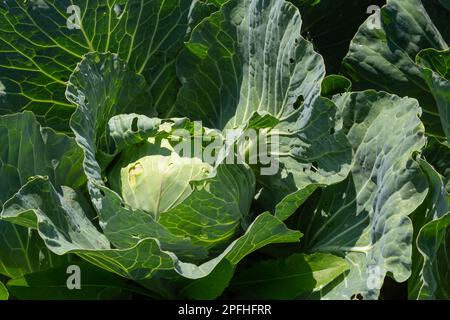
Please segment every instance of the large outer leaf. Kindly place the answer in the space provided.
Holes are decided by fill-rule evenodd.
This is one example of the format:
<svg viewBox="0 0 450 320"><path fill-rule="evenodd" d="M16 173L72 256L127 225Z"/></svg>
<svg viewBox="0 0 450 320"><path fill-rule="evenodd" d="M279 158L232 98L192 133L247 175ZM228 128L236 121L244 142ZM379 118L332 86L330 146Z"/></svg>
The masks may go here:
<svg viewBox="0 0 450 320"><path fill-rule="evenodd" d="M386 273L391 272L394 278L400 282L405 281L411 275L412 223L408 216L423 202L427 191L427 183L422 175L418 166L412 159L413 154L421 150L425 143L423 126L419 119L420 110L416 100L370 91L358 93L344 94L334 98L342 113L342 125L353 147L355 154L351 176L344 183L324 189L318 203L313 202L312 215L307 207L300 218L301 230L305 230L305 242L308 250L334 253L345 257L351 265L350 271L343 281L327 294L324 298L341 299L348 299L356 294L361 294L366 298L377 298Z"/></svg>
<svg viewBox="0 0 450 320"><path fill-rule="evenodd" d="M450 260L449 256L450 250L450 228L449 195L446 191L441 176L426 162L421 159L420 163L423 170L426 174L428 178L430 187L428 196L424 203L416 210L412 216L412 220L415 228L415 239L416 241L413 253L413 273L408 283L409 291L409 297L412 299L450 299L450 270L449 272Z"/></svg>
<svg viewBox="0 0 450 320"><path fill-rule="evenodd" d="M347 262L341 258L330 254L316 253L311 255L295 254L286 258L280 258L273 260L266 260L255 264L248 268L241 270L235 277L231 285L231 289L237 293L240 297L252 298L275 299L293 299L304 298L320 290L344 272L349 268Z"/></svg>
<svg viewBox="0 0 450 320"><path fill-rule="evenodd" d="M386 5L381 9L381 29L373 28L372 17L363 24L352 41L349 52L343 63L344 68L354 81L355 87L365 89L374 88L405 96L417 98L424 109L423 119L428 133L440 137L445 137L442 127L435 101L422 74L420 67L415 62L416 56L422 49L433 48L440 50L448 49L450 41L450 30L448 22L450 18L450 12L445 9L438 0L388 0Z"/></svg>
<svg viewBox="0 0 450 320"><path fill-rule="evenodd" d="M183 85L178 97L177 106L181 114L193 120L202 120L207 127L221 129L227 126L233 128L247 123L255 112L263 113L267 112L281 120L289 117L296 111L294 105L302 95L306 105L310 103L320 94L320 83L324 76L325 68L321 56L314 52L311 44L300 36L301 20L298 10L291 4L282 0L231 0L223 5L220 10L204 20L195 29L190 40L187 44L178 61L178 73Z"/></svg>
<svg viewBox="0 0 450 320"><path fill-rule="evenodd" d="M0 117L0 203L2 210L5 203L18 192L21 187L33 176L46 176L48 182L59 186L64 185L76 188L81 186L86 181L82 168L82 153L73 139L57 133L50 129L41 128L32 113L27 112L20 114ZM25 228L13 225L4 221L0 221L0 272L10 277L20 276L27 273L44 270L67 260L56 256L47 250L45 246L35 233ZM32 197L27 201L33 201Z"/></svg>
<svg viewBox="0 0 450 320"><path fill-rule="evenodd" d="M85 53L95 51L116 53L129 64L130 68L145 77L154 100L154 104L164 116L171 113L179 86L175 70L175 59L182 46L186 33L189 29L189 17L192 1L186 0L156 0L148 1L132 0L128 1L122 0L95 1L91 0L54 0L32 1L7 0L0 3L0 79L6 95L0 95L0 113L17 112L21 110L30 110L36 113L43 122L59 129L68 130L68 120L75 108L67 102L64 96L67 81L72 71ZM74 5L80 8L80 28L67 28L68 20L76 23Z"/></svg>

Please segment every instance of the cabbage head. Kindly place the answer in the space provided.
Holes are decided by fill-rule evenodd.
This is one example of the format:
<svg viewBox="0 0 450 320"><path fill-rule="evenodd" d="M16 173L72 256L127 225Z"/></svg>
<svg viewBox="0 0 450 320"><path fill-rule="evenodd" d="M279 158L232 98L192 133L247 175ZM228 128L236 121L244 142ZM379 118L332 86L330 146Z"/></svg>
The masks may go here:
<svg viewBox="0 0 450 320"><path fill-rule="evenodd" d="M186 119L176 119L163 121L142 116L125 115L112 118L110 122L111 131L120 136L125 135L120 125L129 120L136 126L141 122L148 122L159 127L155 131L152 125L150 132L155 134L135 144L125 146L116 156L106 172L106 179L108 186L120 196L124 204L132 210L138 210L147 214L156 222L173 234L191 240L192 243L213 251L222 249L243 232L243 227L250 218L250 207L255 190L255 177L250 167L244 164L221 164L204 162L203 153L208 145L215 144L214 152L219 153L223 138L220 132L207 129L200 129L201 141L193 136L195 125ZM190 152L198 141L199 153ZM120 139L116 145L122 144Z"/></svg>

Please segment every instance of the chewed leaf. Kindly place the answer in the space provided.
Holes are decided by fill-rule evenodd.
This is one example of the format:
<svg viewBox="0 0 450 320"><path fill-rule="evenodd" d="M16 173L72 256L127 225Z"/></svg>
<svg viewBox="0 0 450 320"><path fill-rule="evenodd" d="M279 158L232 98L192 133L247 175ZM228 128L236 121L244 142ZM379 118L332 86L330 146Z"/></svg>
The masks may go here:
<svg viewBox="0 0 450 320"><path fill-rule="evenodd" d="M322 57L314 52L312 44L306 41L300 34L302 21L297 8L289 2L276 0L265 1L259 0L233 0L225 3L218 12L213 14L204 20L195 28L191 37L178 61L178 73L183 85L178 97L177 106L180 113L194 120L202 120L207 126L218 129L239 127L247 122L255 112L267 112L280 119L288 118L297 109L293 106L301 95L307 105L320 95L320 83L326 73Z"/></svg>
<svg viewBox="0 0 450 320"><path fill-rule="evenodd" d="M269 153L274 163L278 166L272 174L262 174L260 170L257 171L257 180L261 189L257 201L266 210L273 211L280 219L285 220L297 210L317 188L335 184L345 180L350 170L352 159L352 148L344 132L339 128L336 114L338 110L332 101L325 98L318 98L312 105L306 105L291 117L278 123L269 132L270 138L268 142L270 148Z"/></svg>

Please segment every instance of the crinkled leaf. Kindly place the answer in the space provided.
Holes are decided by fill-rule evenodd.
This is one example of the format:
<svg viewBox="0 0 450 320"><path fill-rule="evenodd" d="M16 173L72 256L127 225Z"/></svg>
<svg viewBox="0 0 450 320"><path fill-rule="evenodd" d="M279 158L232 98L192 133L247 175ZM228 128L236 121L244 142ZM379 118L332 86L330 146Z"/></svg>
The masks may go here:
<svg viewBox="0 0 450 320"><path fill-rule="evenodd" d="M112 117L108 120L107 131L107 138L109 147L108 149L110 154L116 155L130 146L136 145L146 141L148 139L156 136L161 133L161 124L164 122L158 118L151 118L141 115L133 113L128 114L124 114Z"/></svg>
<svg viewBox="0 0 450 320"><path fill-rule="evenodd" d="M48 181L41 178L36 178L23 187L15 196L5 204L5 208L2 214L2 218L10 222L21 225L32 226L38 231L39 235L51 251L59 255L71 253L77 254L93 264L111 272L136 280L148 278L160 270L172 270L173 263L169 256L161 252L157 240L147 238L130 247L123 249L110 249L110 244L107 238L92 225L85 212L86 208L82 208L72 190L65 188L63 195L59 194Z"/></svg>
<svg viewBox="0 0 450 320"><path fill-rule="evenodd" d="M281 258L259 262L247 268L243 269L234 277L230 288L241 297L265 299L276 299L289 300L307 297L311 294L319 291L349 268L347 262L342 258L329 254L319 253L315 253L310 255L299 254L295 254L286 258Z"/></svg>
<svg viewBox="0 0 450 320"><path fill-rule="evenodd" d="M79 247L90 249L102 248L105 249L109 248L109 243L107 239L98 232L86 215L84 209L80 204L79 196L71 189L63 186L60 194L47 179L40 177L36 177L23 186L12 198L5 203L1 217L7 221L30 228L36 228L49 249L58 255L62 255Z"/></svg>
<svg viewBox="0 0 450 320"><path fill-rule="evenodd" d="M2 218L13 223L34 227L51 251L57 254L62 255L69 253L76 253L88 261L107 270L132 279L142 279L150 276L160 268L171 269L171 259L166 255L162 254L156 241L152 239L143 240L134 246L124 249L110 249L110 244L107 238L94 227L87 217L85 212L74 197L72 191L66 189L67 195L61 195L46 181L39 177L25 185L15 197L6 203Z"/></svg>
<svg viewBox="0 0 450 320"><path fill-rule="evenodd" d="M420 110L416 100L370 91L344 94L334 99L342 113L342 126L352 144L355 154L351 174L347 180L338 185L329 187L323 191L318 202L310 203L313 208L306 206L299 219L301 230L305 232L305 242L307 250L333 253L345 257L350 265L350 271L343 281L326 294L324 298L337 299L349 299L354 295L361 294L364 298L373 299L377 298L386 273L390 272L397 281L402 282L408 279L411 273L411 259L413 230L411 221L408 216L423 202L427 192L427 184L417 164L412 158L413 154L420 151L425 144L423 124L419 121Z"/></svg>
<svg viewBox="0 0 450 320"><path fill-rule="evenodd" d="M258 196L258 201L264 209L274 211L276 216L283 220L287 219L318 187L330 185L340 182L346 178L349 172L352 159L352 151L350 143L343 132L335 129L336 125L336 113L337 109L333 102L324 98L318 98L313 105L304 105L299 112L287 120L279 122L270 133L279 138L278 144L275 155L280 167L276 175L258 175L258 181L262 189Z"/></svg>

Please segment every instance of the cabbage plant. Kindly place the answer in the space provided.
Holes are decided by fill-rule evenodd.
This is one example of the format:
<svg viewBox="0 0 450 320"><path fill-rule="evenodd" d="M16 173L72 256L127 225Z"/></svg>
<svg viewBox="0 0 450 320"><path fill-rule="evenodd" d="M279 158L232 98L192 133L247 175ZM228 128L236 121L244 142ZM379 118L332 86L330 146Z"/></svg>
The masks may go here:
<svg viewBox="0 0 450 320"><path fill-rule="evenodd" d="M448 160L439 154L448 154L448 116L447 30L437 18L434 26L420 30L412 43L401 29L412 15L419 23L449 14L445 0L431 2L390 0L381 11L381 30L369 29L369 19L359 30L343 63L345 75L327 75L324 59L301 30L323 33L319 26L303 25L302 13L308 23L326 7L326 1L247 0L212 1L206 0L87 1L3 1L0 5L0 113L0 275L0 298L33 296L40 287L63 287L60 274L67 275L67 266L81 266L91 277L90 289L85 294L90 298L144 295L154 298L214 299L223 296L268 299L378 299L388 276L399 283L408 282L409 299L448 299L448 238L449 231ZM54 295L72 298L78 294L63 288ZM348 10L346 1L336 1L332 10ZM393 50L385 40L404 45L403 50ZM103 289L113 282L118 290ZM390 21L406 17L394 26ZM352 86L365 91L352 91Z"/></svg>

